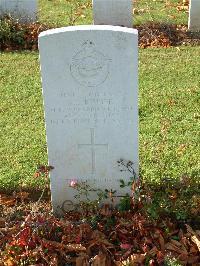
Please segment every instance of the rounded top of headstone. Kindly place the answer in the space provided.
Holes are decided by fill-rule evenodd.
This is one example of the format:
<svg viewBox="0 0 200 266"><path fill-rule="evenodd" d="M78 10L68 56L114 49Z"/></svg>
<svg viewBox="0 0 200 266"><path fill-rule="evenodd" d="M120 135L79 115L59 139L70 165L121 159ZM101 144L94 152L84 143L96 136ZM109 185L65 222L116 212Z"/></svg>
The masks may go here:
<svg viewBox="0 0 200 266"><path fill-rule="evenodd" d="M134 29L125 27L106 25L82 25L78 26L73 26L57 28L48 30L41 33L40 32L39 38L52 35L54 34L58 34L68 32L87 31L111 31L120 32L129 33L133 34L138 35L138 33L137 29Z"/></svg>

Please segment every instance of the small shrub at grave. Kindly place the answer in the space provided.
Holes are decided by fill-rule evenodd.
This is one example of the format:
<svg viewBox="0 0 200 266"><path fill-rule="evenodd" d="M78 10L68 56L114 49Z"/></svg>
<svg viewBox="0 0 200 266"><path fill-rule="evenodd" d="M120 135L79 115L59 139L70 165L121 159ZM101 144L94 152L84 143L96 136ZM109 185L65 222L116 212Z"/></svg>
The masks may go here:
<svg viewBox="0 0 200 266"><path fill-rule="evenodd" d="M188 222L195 226L199 227L200 225L200 188L200 184L195 180L186 176L182 176L179 180L175 181L169 178L164 178L161 180L161 184L143 184L140 190L140 194L142 199L142 205L146 213L150 217L154 220L159 219L162 217L170 217L171 219L180 221L180 223Z"/></svg>
<svg viewBox="0 0 200 266"><path fill-rule="evenodd" d="M4 51L19 50L37 50L38 48L38 36L40 32L45 30L48 28L44 25L42 25L38 23L22 24L15 20L10 16L5 16L0 19L0 50Z"/></svg>
<svg viewBox="0 0 200 266"><path fill-rule="evenodd" d="M195 33L187 32L187 26L181 26L165 24L155 23L147 23L143 25L136 26L139 32L139 48L158 47L165 47L165 48L178 45L185 44L200 45L200 33ZM9 16L5 16L0 19L0 51L25 50L38 50L38 37L39 33L46 30L52 28L48 25L41 24L39 23L21 24Z"/></svg>
<svg viewBox="0 0 200 266"><path fill-rule="evenodd" d="M69 186L76 191L76 203L70 203L72 206L72 210L81 211L82 215L82 219L87 219L88 213L98 214L100 207L106 199L109 202L106 208L110 210L116 210L120 212L133 211L138 211L138 210L153 221L160 220L163 218L171 219L175 221L179 221L182 224L187 222L196 228L200 227L200 184L198 181L183 175L179 180L173 180L169 178L163 178L159 184L152 184L144 183L141 178L136 178L132 162L121 159L117 162L122 172L125 171L129 171L132 175L129 182L125 183L123 179L119 180L119 187L123 188L128 185L131 189L131 195L127 195L121 196L118 204L114 207L116 198L115 193L117 192L112 190L110 191L92 187L86 182L79 182L76 180L71 180ZM47 174L54 168L52 167L40 166L35 174L36 178L43 176L44 174L47 181ZM95 199L91 201L90 193L95 193L96 195ZM60 209L63 215L66 213L64 204Z"/></svg>
<svg viewBox="0 0 200 266"><path fill-rule="evenodd" d="M170 199L177 198L175 194L171 189L181 191L180 194L194 183L187 177L182 177L181 183L172 184L172 180L165 179L160 187L146 186L138 179L133 178L132 182L125 183L122 179L119 183L119 187L128 185L132 187L131 207L127 210L119 211L113 208L111 199L111 205L106 204L101 207L91 204L81 205L85 207L80 212L76 211L68 211L64 217L59 220L50 213L50 206L44 202L30 203L27 202L27 194L23 197L18 195L18 200L12 210L11 205L12 198L1 197L1 203L3 203L1 210L0 221L1 232L0 239L0 265L4 266L8 265L12 266L25 265L69 265L73 266L84 265L119 266L132 265L164 265L169 266L192 265L199 265L200 261L200 235L199 230L193 228L187 224L181 229L179 224L168 217L161 216L157 219L153 220L149 219L148 212L146 208L145 202L149 202L149 207L151 204L151 197L162 189L162 194L167 193L172 196ZM78 183L73 179L70 184L72 188L77 190L78 196L85 196L86 201L89 192L94 189L89 186L85 183ZM53 167L39 166L35 174L36 178L41 177L48 174ZM120 160L123 169L132 165ZM195 188L197 193L199 188ZM99 194L99 190L94 190ZM127 196L123 198L127 201Z"/></svg>

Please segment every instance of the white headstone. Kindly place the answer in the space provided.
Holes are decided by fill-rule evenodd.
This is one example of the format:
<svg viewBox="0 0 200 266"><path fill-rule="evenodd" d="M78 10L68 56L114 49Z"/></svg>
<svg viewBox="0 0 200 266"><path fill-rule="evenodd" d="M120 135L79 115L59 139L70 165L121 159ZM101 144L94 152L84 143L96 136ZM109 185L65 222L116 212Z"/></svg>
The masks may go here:
<svg viewBox="0 0 200 266"><path fill-rule="evenodd" d="M36 21L37 9L37 0L0 0L0 15L10 14L13 18L18 19L23 22L31 22Z"/></svg>
<svg viewBox="0 0 200 266"><path fill-rule="evenodd" d="M108 25L121 26L133 28L133 6L132 4L134 2L131 0L93 0L93 14L94 24L97 25Z"/></svg>
<svg viewBox="0 0 200 266"><path fill-rule="evenodd" d="M189 22L188 24L189 30L200 31L200 0L190 0L189 15Z"/></svg>
<svg viewBox="0 0 200 266"><path fill-rule="evenodd" d="M46 126L49 164L55 168L50 173L52 200L54 211L67 200L74 200L74 191L68 186L72 180L80 181L86 181L94 188L119 190L119 179L130 180L131 173L121 172L117 164L118 159L131 160L134 164L135 173L138 173L138 108L137 104L138 98L138 45L137 41L138 37L137 30L119 27L107 26L76 26L50 30L41 33L39 37L39 44ZM122 194L126 191L120 189Z"/></svg>

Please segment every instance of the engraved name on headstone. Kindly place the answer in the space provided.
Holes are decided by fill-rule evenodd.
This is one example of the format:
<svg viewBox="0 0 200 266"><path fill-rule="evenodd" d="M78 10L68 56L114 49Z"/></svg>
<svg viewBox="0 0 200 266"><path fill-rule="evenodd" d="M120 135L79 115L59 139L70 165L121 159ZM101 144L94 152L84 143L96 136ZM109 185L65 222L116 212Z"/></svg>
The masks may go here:
<svg viewBox="0 0 200 266"><path fill-rule="evenodd" d="M94 188L118 190L120 194L127 193L127 188L119 190L119 179L130 180L130 173L120 171L117 162L120 158L133 161L136 174L138 171L138 109L137 102L138 94L137 90L138 82L138 63L137 30L115 26L91 26L77 26L51 30L41 33L39 37L39 44L45 114L49 164L55 168L50 172L52 199L54 211L65 202L69 200L73 201L75 193L69 186L71 180L86 181Z"/></svg>
<svg viewBox="0 0 200 266"><path fill-rule="evenodd" d="M198 0L190 0L189 9L189 20L188 24L189 30L198 31L200 31L200 1Z"/></svg>
<svg viewBox="0 0 200 266"><path fill-rule="evenodd" d="M94 24L97 25L108 25L121 26L133 28L133 1L131 0L93 0L93 14Z"/></svg>

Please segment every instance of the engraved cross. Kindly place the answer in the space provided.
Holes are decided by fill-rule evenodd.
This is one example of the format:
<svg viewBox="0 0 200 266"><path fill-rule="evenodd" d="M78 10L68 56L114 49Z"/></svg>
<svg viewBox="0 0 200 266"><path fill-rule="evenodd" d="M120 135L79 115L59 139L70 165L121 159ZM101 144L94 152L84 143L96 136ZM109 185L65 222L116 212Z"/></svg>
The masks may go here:
<svg viewBox="0 0 200 266"><path fill-rule="evenodd" d="M78 144L78 148L85 147L91 147L92 163L92 169L91 174L95 174L96 170L96 148L99 147L103 147L107 149L108 151L108 144L99 144L95 143L95 130L96 129L92 128L90 130L91 137L91 141L90 142L92 143L86 144Z"/></svg>

